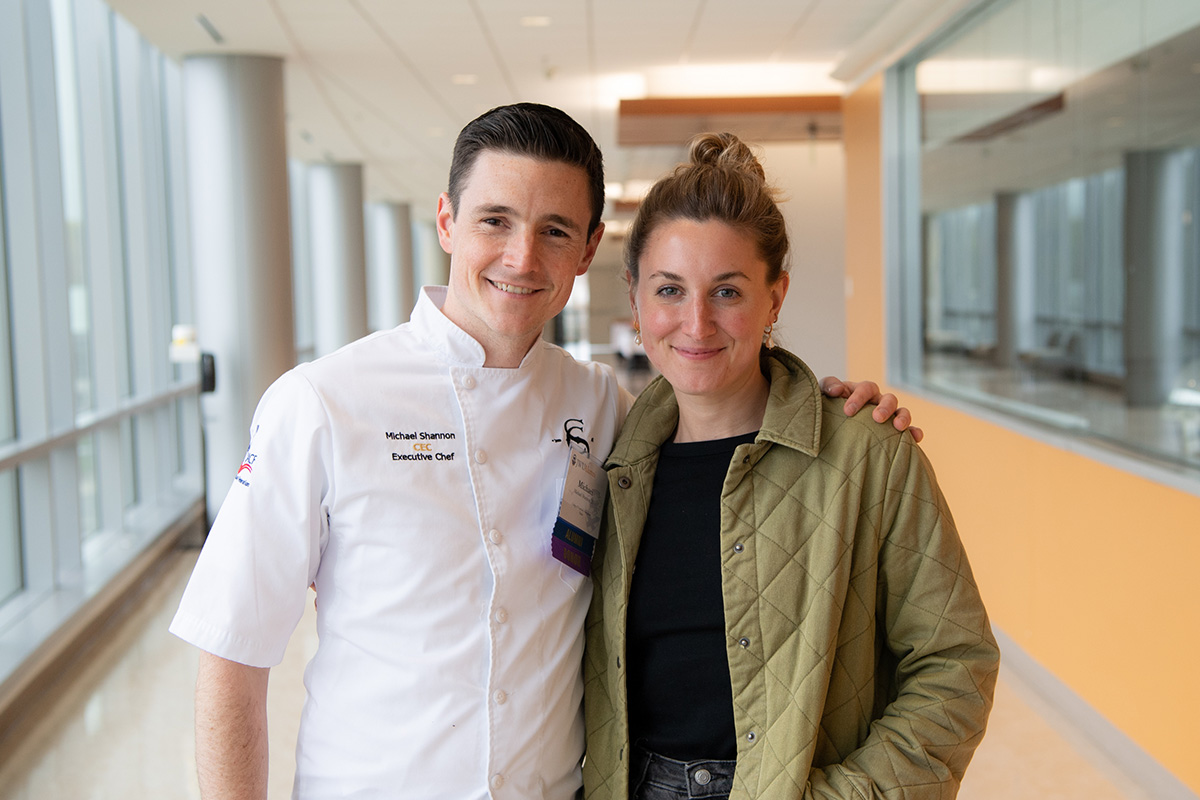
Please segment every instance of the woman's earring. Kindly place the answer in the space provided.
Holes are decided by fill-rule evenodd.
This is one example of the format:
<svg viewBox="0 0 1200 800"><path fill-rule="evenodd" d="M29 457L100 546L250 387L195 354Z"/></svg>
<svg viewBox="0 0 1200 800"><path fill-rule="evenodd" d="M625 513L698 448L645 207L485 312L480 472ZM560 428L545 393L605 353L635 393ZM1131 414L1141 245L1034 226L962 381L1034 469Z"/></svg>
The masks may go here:
<svg viewBox="0 0 1200 800"><path fill-rule="evenodd" d="M764 330L763 345L769 349L774 347L774 344L772 336L774 323L772 322L765 327Z"/></svg>
<svg viewBox="0 0 1200 800"><path fill-rule="evenodd" d="M640 346L642 343L642 337L640 332L640 328L636 327L634 329L635 334L634 341L635 344Z"/></svg>

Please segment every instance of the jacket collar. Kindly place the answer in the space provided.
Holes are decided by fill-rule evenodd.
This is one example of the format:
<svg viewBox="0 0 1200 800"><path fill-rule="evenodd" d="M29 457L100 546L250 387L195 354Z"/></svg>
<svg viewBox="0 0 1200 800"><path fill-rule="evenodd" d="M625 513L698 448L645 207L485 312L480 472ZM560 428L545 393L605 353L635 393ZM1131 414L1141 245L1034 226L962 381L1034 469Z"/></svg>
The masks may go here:
<svg viewBox="0 0 1200 800"><path fill-rule="evenodd" d="M770 382L770 392L762 426L755 443L770 442L789 447L811 456L818 453L821 434L822 396L816 377L798 357L780 347L762 352L761 362ZM678 421L678 406L671 385L661 376L650 383L638 398L625 420L619 439L608 458L608 466L628 466L656 454L663 443L673 435Z"/></svg>
<svg viewBox="0 0 1200 800"><path fill-rule="evenodd" d="M444 362L452 366L482 368L485 362L486 354L483 345L449 319L441 310L448 294L448 288L444 286L424 286L421 290L411 316L418 335ZM529 349L518 368L532 367L540 360L546 343L540 337Z"/></svg>

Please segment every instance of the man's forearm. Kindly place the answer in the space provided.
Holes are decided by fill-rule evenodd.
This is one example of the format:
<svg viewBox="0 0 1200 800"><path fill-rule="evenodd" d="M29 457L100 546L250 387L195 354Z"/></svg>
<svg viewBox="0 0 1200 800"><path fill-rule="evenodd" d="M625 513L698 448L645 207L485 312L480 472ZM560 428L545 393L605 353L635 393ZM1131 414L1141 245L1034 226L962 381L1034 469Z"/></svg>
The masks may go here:
<svg viewBox="0 0 1200 800"><path fill-rule="evenodd" d="M202 653L197 680L195 714L196 756L201 795L204 800L264 800L267 796L268 755L266 700L269 669L252 667L223 659L208 653Z"/></svg>

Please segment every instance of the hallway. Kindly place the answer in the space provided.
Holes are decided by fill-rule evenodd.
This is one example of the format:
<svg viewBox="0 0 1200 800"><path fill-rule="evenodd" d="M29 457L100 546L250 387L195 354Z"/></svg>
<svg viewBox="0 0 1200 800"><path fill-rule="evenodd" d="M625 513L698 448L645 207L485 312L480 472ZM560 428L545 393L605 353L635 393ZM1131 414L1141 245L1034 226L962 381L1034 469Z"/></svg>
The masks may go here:
<svg viewBox="0 0 1200 800"><path fill-rule="evenodd" d="M166 632L198 550L181 550L171 556L162 581L147 593L133 614L83 667L79 679L60 693L50 712L25 741L7 753L0 767L0 800L135 800L198 800L192 733L192 692L198 652ZM978 750L959 796L963 800L1153 800L1127 777L1117 773L1070 724L1060 718L1009 673L1003 671L987 738ZM316 644L311 605L292 639L283 663L272 670L268 702L271 743L270 800L289 798L294 741L300 706L303 665Z"/></svg>

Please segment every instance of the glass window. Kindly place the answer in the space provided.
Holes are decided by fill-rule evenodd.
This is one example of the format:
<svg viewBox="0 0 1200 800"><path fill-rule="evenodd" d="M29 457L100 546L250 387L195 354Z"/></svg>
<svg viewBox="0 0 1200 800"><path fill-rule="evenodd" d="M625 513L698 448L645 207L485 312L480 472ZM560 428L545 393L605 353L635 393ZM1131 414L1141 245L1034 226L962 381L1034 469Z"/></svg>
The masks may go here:
<svg viewBox="0 0 1200 800"><path fill-rule="evenodd" d="M173 407L172 425L177 434L173 451L175 455L174 474L179 486L197 490L202 489L203 484L202 441L200 419L200 400L198 395L191 395L180 398Z"/></svg>
<svg viewBox="0 0 1200 800"><path fill-rule="evenodd" d="M182 107L183 81L181 67L171 60L160 56L158 61L161 72L161 125L163 140L163 166L166 219L165 231L168 263L167 275L170 295L170 323L175 324L195 324L191 301L191 274L188 235L183 111ZM195 380L199 373L196 365L172 364L172 378L176 381Z"/></svg>
<svg viewBox="0 0 1200 800"><path fill-rule="evenodd" d="M0 647L7 656L0 668L0 682L8 678L9 665L27 656L170 527L194 516L203 495L199 397L171 381L166 359L170 323L192 321L183 153L182 75L99 0L37 0L32 3L0 3L0 30L6 33L0 54L6 139L0 147L0 221L0 442L6 459L0 480ZM129 418L125 400L136 386L137 415ZM180 376L190 384L195 369Z"/></svg>
<svg viewBox="0 0 1200 800"><path fill-rule="evenodd" d="M100 530L100 501L97 438L95 434L90 434L80 438L76 443L77 473L79 504L80 535L85 539Z"/></svg>
<svg viewBox="0 0 1200 800"><path fill-rule="evenodd" d="M181 179L173 174L178 156L174 151L181 143L176 141L173 114L176 104L176 94L181 91L181 78L178 65L159 55L154 62L159 72L157 107L159 117L157 126L162 138L161 157L161 200L164 211L163 244L168 265L166 272L170 306L170 321L181 322L185 317L185 311L180 306L180 282L188 277L182 268L188 243L183 238L183 225L177 224L176 196L179 192Z"/></svg>
<svg viewBox="0 0 1200 800"><path fill-rule="evenodd" d="M932 352L969 352L987 349L995 344L995 210L991 204L975 204L931 216L927 222L928 259L926 263L927 281L926 304L928 319L924 336Z"/></svg>
<svg viewBox="0 0 1200 800"><path fill-rule="evenodd" d="M127 509L137 504L140 499L138 461L136 456L138 449L138 427L141 420L122 419L119 425L119 434L121 457L122 487L122 508Z"/></svg>
<svg viewBox="0 0 1200 800"><path fill-rule="evenodd" d="M0 605L24 587L21 533L18 497L17 474L15 470L6 470L0 474Z"/></svg>
<svg viewBox="0 0 1200 800"><path fill-rule="evenodd" d="M16 470L7 470L0 474L0 605L23 587L23 567ZM7 263L7 252L4 233L6 218L4 214L2 165L0 165L0 442L12 441L16 436L13 394Z"/></svg>
<svg viewBox="0 0 1200 800"><path fill-rule="evenodd" d="M7 239L5 233L7 225L4 197L4 180L2 159L0 159L0 442L10 442L16 437L16 433L10 316ZM4 144L0 141L0 153Z"/></svg>
<svg viewBox="0 0 1200 800"><path fill-rule="evenodd" d="M94 395L92 379L90 299L85 258L84 188L76 55L70 0L51 0L54 40L54 52L56 87L59 121L59 141L68 274L68 303L72 349L71 354L76 413L94 409Z"/></svg>
<svg viewBox="0 0 1200 800"><path fill-rule="evenodd" d="M164 195L162 131L159 105L161 98L159 55L122 17L109 13L113 70L116 98L117 162L121 188L121 214L125 243L120 271L123 283L124 323L121 333L126 350L119 363L131 379L121 387L123 392L145 395L162 386L165 372L157 367L165 361L171 319L168 313L171 301L165 274L170 260L166 251L167 206Z"/></svg>
<svg viewBox="0 0 1200 800"><path fill-rule="evenodd" d="M0 159L0 442L12 442L16 437L11 344L7 239L5 233L7 222L4 199L4 180L2 159ZM24 586L22 550L16 471L7 470L0 474L0 605ZM0 142L0 153L4 143Z"/></svg>
<svg viewBox="0 0 1200 800"><path fill-rule="evenodd" d="M945 37L897 68L903 104L920 118L919 141L904 142L905 151L919 158L920 217L908 223L906 252L920 253L921 263L904 266L923 277L922 305L905 309L906 325L922 330L920 364L903 364L902 373L984 404L1089 436L1160 461L1200 467L1200 234L1194 221L1200 200L1200 5L1186 0L1110 0L1098 6L1088 0L994 0Z"/></svg>

